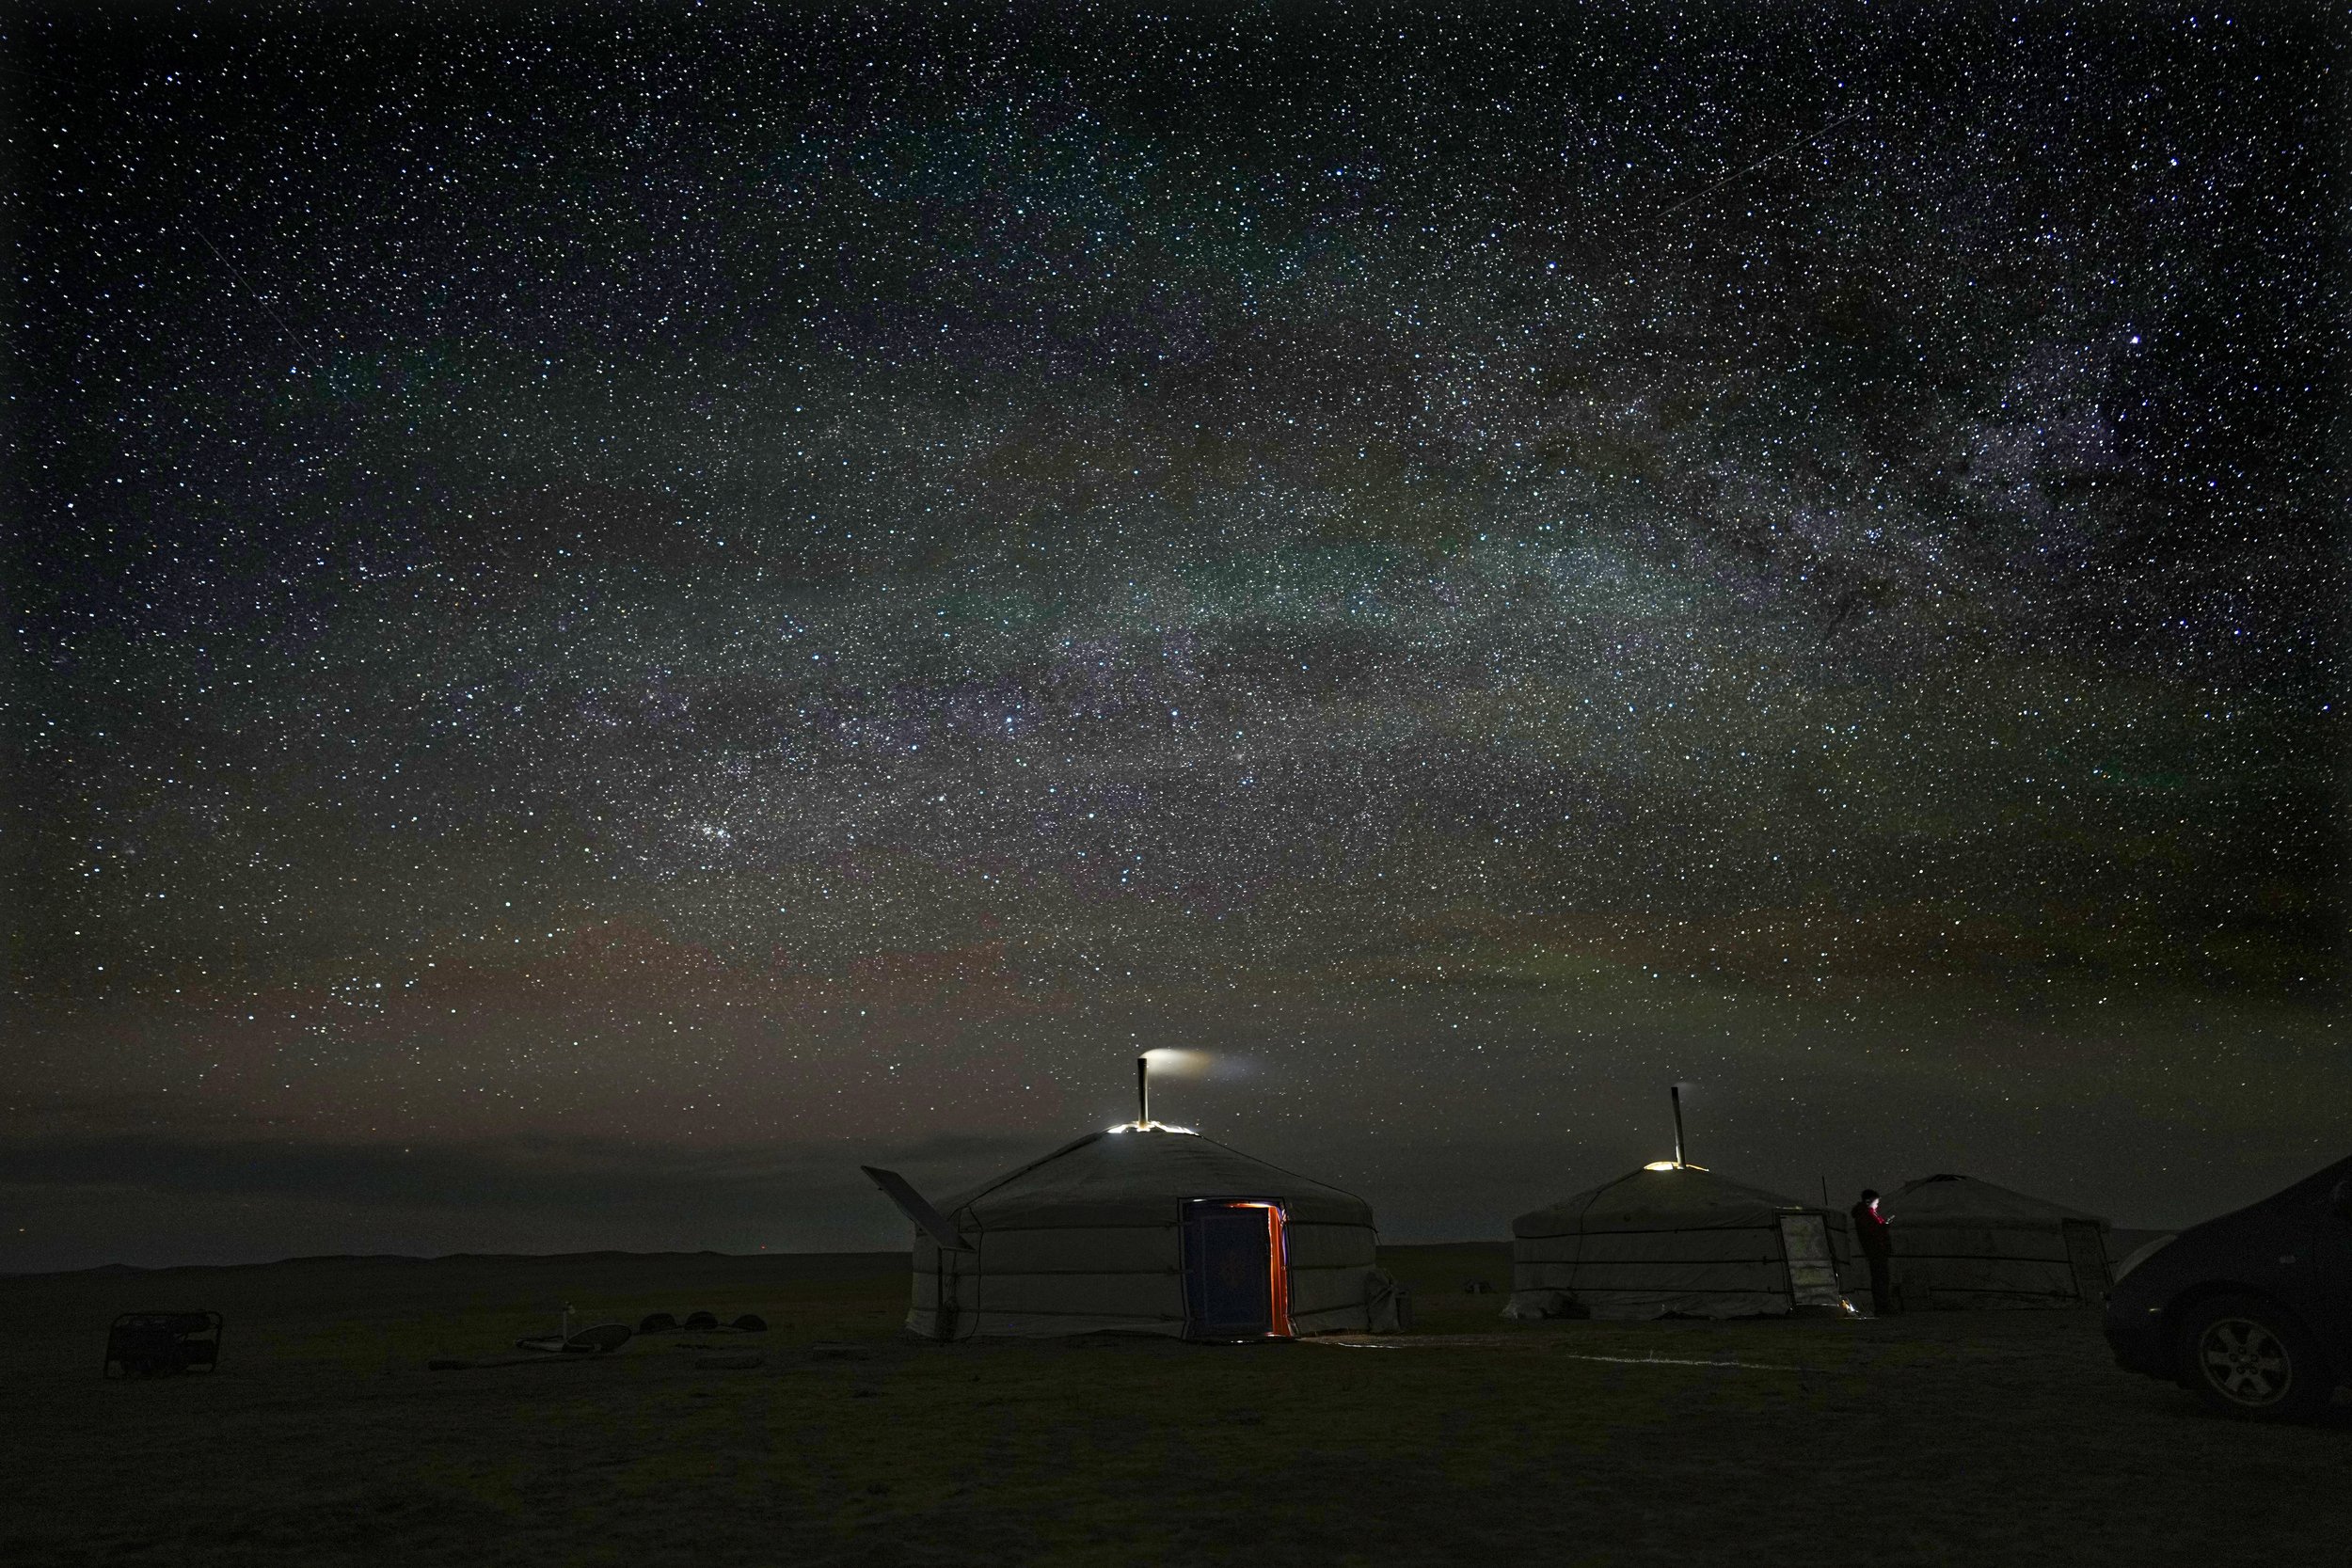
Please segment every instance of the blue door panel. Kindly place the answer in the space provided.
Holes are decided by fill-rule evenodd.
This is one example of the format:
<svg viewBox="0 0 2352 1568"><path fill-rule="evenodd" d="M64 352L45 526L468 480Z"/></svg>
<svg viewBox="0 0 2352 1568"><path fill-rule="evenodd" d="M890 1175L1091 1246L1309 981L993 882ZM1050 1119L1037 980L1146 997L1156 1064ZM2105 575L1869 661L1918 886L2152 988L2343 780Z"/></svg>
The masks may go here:
<svg viewBox="0 0 2352 1568"><path fill-rule="evenodd" d="M1271 1291L1270 1229L1266 1210L1208 1202L1187 1203L1184 1223L1187 1307L1195 1335L1263 1335L1271 1330Z"/></svg>

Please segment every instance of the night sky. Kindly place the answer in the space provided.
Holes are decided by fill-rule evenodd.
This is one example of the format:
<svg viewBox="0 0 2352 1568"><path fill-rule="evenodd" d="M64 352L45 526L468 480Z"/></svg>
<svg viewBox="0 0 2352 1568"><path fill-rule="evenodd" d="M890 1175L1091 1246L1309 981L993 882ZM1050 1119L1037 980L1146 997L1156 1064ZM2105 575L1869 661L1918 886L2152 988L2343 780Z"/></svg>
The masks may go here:
<svg viewBox="0 0 2352 1568"><path fill-rule="evenodd" d="M0 1270L398 1251L902 1246L905 1227L854 1168L894 1164L934 1194L1131 1115L1131 1055L1162 1045L1210 1054L1154 1111L1368 1196L1391 1241L1502 1236L1512 1215L1671 1150L1665 1085L1686 1084L1693 1161L1799 1195L1957 1169L2150 1226L2231 1208L2352 1149L2342 884L2334 382L2344 119L2328 22L2298 10L1526 8L1445 14L1369 7L838 10L154 6L15 8L4 24L8 233L7 1013L0 1088Z"/></svg>

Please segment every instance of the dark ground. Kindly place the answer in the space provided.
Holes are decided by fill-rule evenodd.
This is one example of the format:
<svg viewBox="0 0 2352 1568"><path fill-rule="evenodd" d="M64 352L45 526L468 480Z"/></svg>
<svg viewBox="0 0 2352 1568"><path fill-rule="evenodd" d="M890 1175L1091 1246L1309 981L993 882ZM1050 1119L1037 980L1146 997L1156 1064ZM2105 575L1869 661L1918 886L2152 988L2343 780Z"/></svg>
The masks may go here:
<svg viewBox="0 0 2352 1568"><path fill-rule="evenodd" d="M1147 1563L1258 1559L1274 1563L2328 1563L2352 1556L2352 1407L2316 1427L2264 1430L2208 1418L2180 1390L2115 1370L2089 1313L1930 1314L1886 1322L1510 1325L1465 1281L1508 1279L1502 1246L1390 1248L1385 1260L1415 1286L1422 1332L1369 1349L1330 1342L1216 1349L1163 1342L925 1346L899 1340L903 1255L312 1260L249 1268L3 1278L0 1563L827 1564ZM519 1335L550 1329L566 1301L587 1321L700 1308L766 1315L767 1337L652 1336L600 1362L427 1372L428 1357L496 1355ZM98 1380L104 1321L118 1309L158 1305L215 1307L229 1322L221 1372L143 1384ZM756 1370L698 1370L693 1343L765 1355Z"/></svg>

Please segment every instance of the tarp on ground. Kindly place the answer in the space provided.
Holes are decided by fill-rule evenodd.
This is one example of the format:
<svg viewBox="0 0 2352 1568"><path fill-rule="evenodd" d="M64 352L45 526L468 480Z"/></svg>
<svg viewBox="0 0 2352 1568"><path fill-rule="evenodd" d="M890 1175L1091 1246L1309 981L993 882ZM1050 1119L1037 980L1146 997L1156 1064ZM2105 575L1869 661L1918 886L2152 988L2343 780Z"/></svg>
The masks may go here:
<svg viewBox="0 0 2352 1568"><path fill-rule="evenodd" d="M1199 1133L1151 1125L1089 1134L938 1206L970 1250L947 1250L920 1231L914 1236L913 1298L907 1327L927 1338L1056 1337L1102 1332L1130 1332L1182 1337L1187 1332L1183 1226L1184 1204L1200 1198L1270 1201L1281 1206L1288 1273L1289 1331L1299 1335L1394 1328L1394 1307L1376 1275L1375 1232L1370 1206L1351 1194L1252 1158Z"/></svg>
<svg viewBox="0 0 2352 1568"><path fill-rule="evenodd" d="M1816 1215L1826 1232L1837 1278L1846 1285L1855 1258L1845 1214L1745 1184L1695 1165L1642 1168L1515 1220L1513 1294L1503 1315L1518 1318L1569 1316L1637 1320L1675 1315L1717 1318L1788 1314L1806 1291L1793 1289L1783 1219Z"/></svg>

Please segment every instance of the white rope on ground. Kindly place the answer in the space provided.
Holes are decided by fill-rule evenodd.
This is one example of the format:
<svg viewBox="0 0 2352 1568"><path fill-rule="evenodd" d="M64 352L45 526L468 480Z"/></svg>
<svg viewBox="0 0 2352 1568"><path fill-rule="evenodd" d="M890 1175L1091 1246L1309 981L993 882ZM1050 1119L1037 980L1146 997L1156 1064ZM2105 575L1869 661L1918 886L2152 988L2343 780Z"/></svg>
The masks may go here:
<svg viewBox="0 0 2352 1568"><path fill-rule="evenodd" d="M1723 1360L1670 1358L1652 1355L1642 1357L1597 1355L1564 1353L1566 1358L1586 1361L1636 1365L1663 1365L1732 1368L1790 1371L1804 1371L1807 1369L1777 1364L1762 1364Z"/></svg>
<svg viewBox="0 0 2352 1568"><path fill-rule="evenodd" d="M1340 1348L1391 1350L1413 1348L1510 1348L1543 1349L1538 1343L1513 1343L1501 1338L1467 1337L1456 1338L1427 1338L1385 1342L1336 1337L1316 1337L1299 1342ZM1663 1357L1653 1354L1639 1357L1556 1352L1565 1358L1609 1364L1708 1367L1784 1371L1802 1374L1820 1370L1799 1366L1709 1359Z"/></svg>

